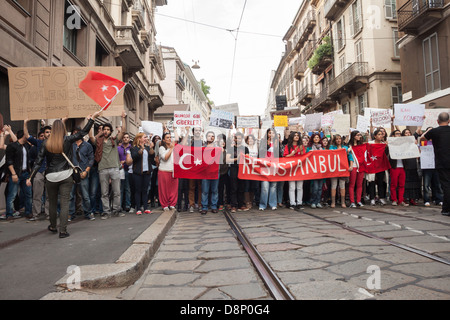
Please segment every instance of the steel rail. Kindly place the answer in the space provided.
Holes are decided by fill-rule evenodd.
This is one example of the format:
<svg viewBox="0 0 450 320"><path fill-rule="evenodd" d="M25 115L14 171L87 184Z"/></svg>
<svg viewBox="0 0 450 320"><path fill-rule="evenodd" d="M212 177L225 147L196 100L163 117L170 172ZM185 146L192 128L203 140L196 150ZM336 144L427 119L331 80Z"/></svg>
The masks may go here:
<svg viewBox="0 0 450 320"><path fill-rule="evenodd" d="M237 222L228 210L224 210L224 215L231 228L243 246L249 257L273 298L276 300L295 300L295 299L267 263L242 230Z"/></svg>
<svg viewBox="0 0 450 320"><path fill-rule="evenodd" d="M329 220L325 218L314 215L303 210L302 213L314 218L333 224L342 228L349 231L374 239L402 249L425 257L438 262L448 265L450 265L450 261L431 254L422 250L416 249L399 243L382 238L367 232L362 231L345 225L341 223Z"/></svg>

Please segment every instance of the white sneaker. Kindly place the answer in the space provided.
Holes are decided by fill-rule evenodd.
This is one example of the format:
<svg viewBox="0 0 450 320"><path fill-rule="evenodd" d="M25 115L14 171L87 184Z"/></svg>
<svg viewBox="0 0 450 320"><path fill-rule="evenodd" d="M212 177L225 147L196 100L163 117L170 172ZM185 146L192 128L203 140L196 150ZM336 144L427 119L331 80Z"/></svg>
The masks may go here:
<svg viewBox="0 0 450 320"><path fill-rule="evenodd" d="M375 200L373 198L370 202L371 207L372 206L375 206L376 204Z"/></svg>
<svg viewBox="0 0 450 320"><path fill-rule="evenodd" d="M382 205L386 205L387 204L385 199L380 199L381 206Z"/></svg>
<svg viewBox="0 0 450 320"><path fill-rule="evenodd" d="M363 205L362 202L358 202L357 206L358 205L360 207L364 207L364 203Z"/></svg>
<svg viewBox="0 0 450 320"><path fill-rule="evenodd" d="M398 205L396 201L393 201L392 204L392 206L397 206Z"/></svg>
<svg viewBox="0 0 450 320"><path fill-rule="evenodd" d="M357 207L355 203L351 203L350 208L356 208Z"/></svg>
<svg viewBox="0 0 450 320"><path fill-rule="evenodd" d="M311 204L311 208L314 209L316 208L316 205L315 204Z"/></svg>
<svg viewBox="0 0 450 320"><path fill-rule="evenodd" d="M425 204L423 204L427 207L430 207L431 206L430 202L425 202Z"/></svg>
<svg viewBox="0 0 450 320"><path fill-rule="evenodd" d="M259 211L264 211L266 209L263 208L259 208Z"/></svg>
<svg viewBox="0 0 450 320"><path fill-rule="evenodd" d="M272 207L272 210L277 210L277 207Z"/></svg>
<svg viewBox="0 0 450 320"><path fill-rule="evenodd" d="M320 203L315 206L318 208L323 208L323 207Z"/></svg>

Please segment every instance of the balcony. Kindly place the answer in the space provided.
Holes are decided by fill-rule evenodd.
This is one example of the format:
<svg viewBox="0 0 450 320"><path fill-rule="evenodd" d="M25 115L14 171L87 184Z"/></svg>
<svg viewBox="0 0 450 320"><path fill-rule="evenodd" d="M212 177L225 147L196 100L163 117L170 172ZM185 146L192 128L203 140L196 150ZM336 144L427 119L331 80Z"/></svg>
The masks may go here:
<svg viewBox="0 0 450 320"><path fill-rule="evenodd" d="M307 60L304 60L300 62L294 72L294 78L298 80L301 80L304 76L307 69Z"/></svg>
<svg viewBox="0 0 450 320"><path fill-rule="evenodd" d="M164 105L163 101L164 93L159 83L154 83L149 85L150 98L151 102L150 103L150 107L154 109L158 108Z"/></svg>
<svg viewBox="0 0 450 320"><path fill-rule="evenodd" d="M324 6L324 10L325 18L332 21L336 20L339 16L339 15L345 8L350 1L351 0L326 0Z"/></svg>
<svg viewBox="0 0 450 320"><path fill-rule="evenodd" d="M116 47L115 58L119 61L121 65L127 68L131 71L135 71L140 70L144 68L144 63L142 59L142 54L145 49L142 45L140 41L140 37L136 34L134 28L131 26L119 26L115 28L115 35Z"/></svg>
<svg viewBox="0 0 450 320"><path fill-rule="evenodd" d="M398 9L398 21L399 31L414 35L419 33L420 31L426 29L443 18L443 9L450 1L438 0L410 0Z"/></svg>
<svg viewBox="0 0 450 320"><path fill-rule="evenodd" d="M329 93L331 97L337 98L340 94L344 93L353 92L362 87L367 85L368 81L368 62L357 62L348 66L343 72L330 82L329 87Z"/></svg>
<svg viewBox="0 0 450 320"><path fill-rule="evenodd" d="M184 91L186 86L185 83L185 82L181 76L179 75L178 75L175 81L177 86L179 87L181 91Z"/></svg>
<svg viewBox="0 0 450 320"><path fill-rule="evenodd" d="M299 92L298 97L298 102L302 105L306 105L310 103L315 96L314 92L313 87L312 85L307 85Z"/></svg>
<svg viewBox="0 0 450 320"><path fill-rule="evenodd" d="M298 30L297 35L294 39L295 50L299 51L307 40L308 40L309 35L313 32L314 28L316 25L316 15L315 11L311 9L306 14L304 18L300 24Z"/></svg>
<svg viewBox="0 0 450 320"><path fill-rule="evenodd" d="M335 101L329 94L330 90L329 86L324 86L320 93L318 94L312 99L311 104L311 111L319 111L326 108L335 103Z"/></svg>

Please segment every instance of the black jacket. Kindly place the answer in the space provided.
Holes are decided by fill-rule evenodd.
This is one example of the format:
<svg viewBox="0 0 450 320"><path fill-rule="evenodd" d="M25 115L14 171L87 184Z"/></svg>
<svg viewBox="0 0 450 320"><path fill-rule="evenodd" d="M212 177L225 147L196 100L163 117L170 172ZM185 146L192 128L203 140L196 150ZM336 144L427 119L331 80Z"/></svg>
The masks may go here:
<svg viewBox="0 0 450 320"><path fill-rule="evenodd" d="M34 165L30 179L34 178L35 174L38 172L42 162L46 157L47 165L46 174L57 172L59 172L70 169L71 167L70 165L62 154L55 154L48 151L46 147L47 139L42 145L37 158ZM82 130L75 134L70 136L65 136L64 139L63 150L66 156L70 159L72 159L73 150L72 145L74 142L82 138L89 133L89 131L94 123L94 119L91 119Z"/></svg>
<svg viewBox="0 0 450 320"><path fill-rule="evenodd" d="M139 152L140 148L135 146L130 149L131 156L133 160L133 174L142 174L143 170L143 154L140 155ZM155 154L150 154L151 149L147 146L144 148L147 150L148 154L148 169L149 167L147 174L150 174L152 171L152 163L154 162Z"/></svg>
<svg viewBox="0 0 450 320"><path fill-rule="evenodd" d="M27 159L26 171L29 172L32 165L30 153L31 146L27 142L22 146L17 140L16 142L9 144L6 149L6 166L8 167L11 165L13 165L16 174L20 176L23 171L22 166L23 168L23 150L27 153L26 159Z"/></svg>

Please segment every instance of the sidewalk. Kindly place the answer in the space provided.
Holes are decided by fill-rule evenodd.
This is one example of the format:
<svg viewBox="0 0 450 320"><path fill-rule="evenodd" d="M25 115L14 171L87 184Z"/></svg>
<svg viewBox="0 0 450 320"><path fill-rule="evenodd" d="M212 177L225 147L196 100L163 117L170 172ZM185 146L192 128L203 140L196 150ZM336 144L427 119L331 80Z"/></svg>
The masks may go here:
<svg viewBox="0 0 450 320"><path fill-rule="evenodd" d="M5 299L39 299L48 293L57 290L66 289L68 284L73 280L74 274L67 274L67 268L73 265L79 268L79 281L82 288L92 288L96 289L127 286L135 282L141 276L167 232L175 221L177 215L175 211L164 212L159 208L150 215L137 216L133 214L128 214L124 217L116 217L106 220L102 220L98 217L93 221L85 220L79 217L68 225L70 237L61 239L47 231L48 220L30 222L23 218L14 220L14 222L0 221L0 272L8 272L14 265L15 271L11 276L0 279L0 287L7 288L14 285L16 289L1 293ZM34 292L30 292L30 287L24 284L32 282Z"/></svg>

